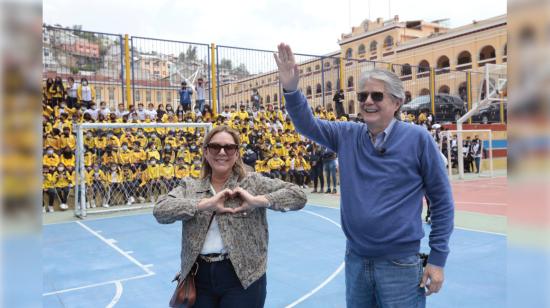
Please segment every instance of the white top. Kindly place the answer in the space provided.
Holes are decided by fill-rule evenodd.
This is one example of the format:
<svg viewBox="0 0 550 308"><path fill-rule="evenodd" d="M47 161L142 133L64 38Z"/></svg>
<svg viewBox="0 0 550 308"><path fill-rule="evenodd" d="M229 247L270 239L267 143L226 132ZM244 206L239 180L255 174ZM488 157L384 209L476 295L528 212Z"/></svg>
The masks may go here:
<svg viewBox="0 0 550 308"><path fill-rule="evenodd" d="M207 233L205 241L200 254L204 255L211 254L222 254L226 253L226 252L220 232L218 223L215 215ZM212 194L216 194L214 189L211 185Z"/></svg>
<svg viewBox="0 0 550 308"><path fill-rule="evenodd" d="M81 91L82 100L85 101L91 101L92 99L92 94L91 87L89 86L82 86Z"/></svg>
<svg viewBox="0 0 550 308"><path fill-rule="evenodd" d="M69 88L67 92L68 96L72 98L77 98L77 94L78 86L76 83L73 83L72 87Z"/></svg>
<svg viewBox="0 0 550 308"><path fill-rule="evenodd" d="M97 120L98 118L98 110L96 109L97 110L92 109L88 109L83 113L89 113L91 115L92 119Z"/></svg>
<svg viewBox="0 0 550 308"><path fill-rule="evenodd" d="M137 110L136 112L138 116L138 120L143 121L145 120L146 114L147 112L144 110Z"/></svg>
<svg viewBox="0 0 550 308"><path fill-rule="evenodd" d="M101 113L106 119L110 114L111 113L109 108L107 107L106 107L103 109L100 108L99 113Z"/></svg>
<svg viewBox="0 0 550 308"><path fill-rule="evenodd" d="M198 86L198 85L196 86L197 100L205 100L205 88L202 86Z"/></svg>

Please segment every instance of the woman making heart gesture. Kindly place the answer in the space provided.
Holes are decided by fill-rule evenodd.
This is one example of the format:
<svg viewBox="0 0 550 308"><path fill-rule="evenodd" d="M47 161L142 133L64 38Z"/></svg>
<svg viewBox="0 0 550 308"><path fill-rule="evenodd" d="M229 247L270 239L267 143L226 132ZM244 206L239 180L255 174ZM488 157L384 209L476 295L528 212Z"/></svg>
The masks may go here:
<svg viewBox="0 0 550 308"><path fill-rule="evenodd" d="M180 277L187 277L194 265L198 264L195 277L196 289L196 301L192 307L263 307L266 295L266 276L268 232L266 209L285 212L303 208L307 202L305 193L296 185L276 179L270 179L254 172L246 173L239 151L240 137L238 132L226 126L218 126L208 133L204 139L201 177L196 180L187 177L174 189L167 194L160 197L154 208L154 215L159 223L168 224L179 220L183 222L181 265Z"/></svg>

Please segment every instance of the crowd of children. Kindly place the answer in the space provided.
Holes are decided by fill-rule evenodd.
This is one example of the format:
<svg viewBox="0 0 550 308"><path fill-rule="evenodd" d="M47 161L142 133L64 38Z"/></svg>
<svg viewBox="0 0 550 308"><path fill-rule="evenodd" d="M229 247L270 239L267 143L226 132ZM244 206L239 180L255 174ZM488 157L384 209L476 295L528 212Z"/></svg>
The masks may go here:
<svg viewBox="0 0 550 308"><path fill-rule="evenodd" d="M181 105L174 111L172 104L144 105L140 103L128 108L123 104L118 104L116 110L111 110L104 101L97 107L94 88L83 78L78 86L70 76L65 86L60 77L46 81L43 91L43 180L44 210L53 211L57 199L61 210L68 210L68 200L76 185L75 168L76 141L74 125L80 123L210 123L214 126L227 125L239 131L241 135L241 156L250 169L269 177L278 178L295 183L305 188L313 181L315 192L324 192L324 170L327 175L327 193L336 193L336 170L322 167L324 160L332 166L336 159L335 154L309 141L297 134L284 108L276 105L257 106L226 106L216 116L208 105L185 111ZM140 203L154 201L159 195L173 189L183 177L199 178L202 165L202 139L206 133L204 129L190 127L180 128L141 128L87 129L84 134L84 163L86 170L84 176L86 191L86 206L90 207ZM333 121L347 121L346 116L337 120L332 108L317 107L314 112L317 117ZM331 191L329 178L333 178Z"/></svg>

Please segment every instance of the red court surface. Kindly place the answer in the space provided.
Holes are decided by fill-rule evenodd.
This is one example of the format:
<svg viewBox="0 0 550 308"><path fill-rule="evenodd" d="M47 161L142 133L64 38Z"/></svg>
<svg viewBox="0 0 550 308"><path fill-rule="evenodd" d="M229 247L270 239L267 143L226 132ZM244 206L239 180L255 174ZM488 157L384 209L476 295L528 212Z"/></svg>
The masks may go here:
<svg viewBox="0 0 550 308"><path fill-rule="evenodd" d="M481 213L482 214L506 216L507 202L507 178L504 176L501 177L460 181L451 181L456 210Z"/></svg>

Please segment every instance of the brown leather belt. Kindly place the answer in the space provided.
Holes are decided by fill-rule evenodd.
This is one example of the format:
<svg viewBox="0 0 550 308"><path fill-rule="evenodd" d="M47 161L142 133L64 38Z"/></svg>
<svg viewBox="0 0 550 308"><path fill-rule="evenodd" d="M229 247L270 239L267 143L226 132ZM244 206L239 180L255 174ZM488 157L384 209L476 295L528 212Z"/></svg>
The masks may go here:
<svg viewBox="0 0 550 308"><path fill-rule="evenodd" d="M199 259L200 259L208 263L218 262L230 259L228 254L209 254L207 255L199 255Z"/></svg>

